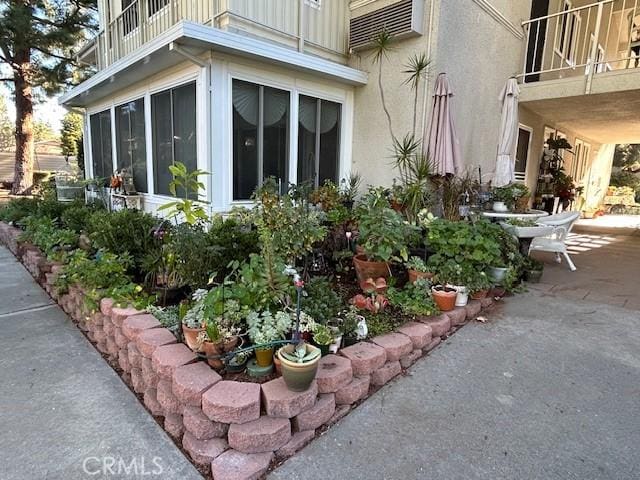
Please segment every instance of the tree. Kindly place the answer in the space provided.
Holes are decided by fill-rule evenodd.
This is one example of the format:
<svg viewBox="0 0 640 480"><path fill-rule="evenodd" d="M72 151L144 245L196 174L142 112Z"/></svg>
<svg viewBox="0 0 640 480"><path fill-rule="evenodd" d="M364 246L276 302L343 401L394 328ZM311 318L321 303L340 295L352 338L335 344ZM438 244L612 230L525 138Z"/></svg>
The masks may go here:
<svg viewBox="0 0 640 480"><path fill-rule="evenodd" d="M73 49L86 39L85 34L96 29L96 0L0 0L0 63L9 67L12 76L0 80L12 84L15 95L16 117L15 131L16 147L14 178L12 194L28 194L32 184L34 150L33 111L34 95L41 91L51 96L66 86L73 85L74 76L80 67L73 56Z"/></svg>
<svg viewBox="0 0 640 480"><path fill-rule="evenodd" d="M10 119L8 113L5 97L0 95L0 151L5 151L9 149L14 143L14 128Z"/></svg>
<svg viewBox="0 0 640 480"><path fill-rule="evenodd" d="M48 122L34 120L33 125L33 134L34 142L39 142L44 141L56 139L56 135L52 127Z"/></svg>
<svg viewBox="0 0 640 480"><path fill-rule="evenodd" d="M71 111L66 113L62 121L61 136L61 150L67 161L70 156L78 157L78 148L79 144L82 140L83 126L83 120L81 115Z"/></svg>
<svg viewBox="0 0 640 480"><path fill-rule="evenodd" d="M613 163L613 167L627 167L632 165L640 161L640 144L618 144L615 149Z"/></svg>

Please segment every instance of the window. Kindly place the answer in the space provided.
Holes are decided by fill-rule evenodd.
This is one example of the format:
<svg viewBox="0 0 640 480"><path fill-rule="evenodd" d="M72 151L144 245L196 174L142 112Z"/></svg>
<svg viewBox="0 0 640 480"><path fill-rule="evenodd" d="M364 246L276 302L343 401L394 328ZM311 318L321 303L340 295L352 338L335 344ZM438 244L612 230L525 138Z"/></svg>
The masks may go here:
<svg viewBox="0 0 640 480"><path fill-rule="evenodd" d="M561 0L560 11L563 13L556 18L556 38L555 49L559 56L563 59L570 65L575 65L577 48L581 26L581 18L579 10L567 14L573 7L569 0Z"/></svg>
<svg viewBox="0 0 640 480"><path fill-rule="evenodd" d="M90 116L91 142L91 155L93 170L93 178L109 178L113 173L112 141L111 120L111 114L109 109Z"/></svg>
<svg viewBox="0 0 640 480"><path fill-rule="evenodd" d="M328 180L338 183L338 168L341 114L341 105L336 103L311 97L300 95L299 100L298 157L297 175L298 183L308 183L313 186L317 187Z"/></svg>
<svg viewBox="0 0 640 480"><path fill-rule="evenodd" d="M145 127L144 99L141 98L119 106L115 107L116 131L116 142L118 165L119 170L127 173L132 176L135 187L138 192L147 192L147 175L146 160Z"/></svg>
<svg viewBox="0 0 640 480"><path fill-rule="evenodd" d="M518 132L518 141L516 150L515 173L515 179L518 181L524 181L526 176L526 170L529 156L530 142L533 130L528 127L521 125Z"/></svg>
<svg viewBox="0 0 640 480"><path fill-rule="evenodd" d="M289 114L290 94L286 91L233 79L232 97L233 109L233 200L248 200L255 189L269 177L273 177L280 186L280 191L286 191L288 183L289 143Z"/></svg>
<svg viewBox="0 0 640 480"><path fill-rule="evenodd" d="M169 186L172 178L168 167L176 162L183 162L189 171L197 169L196 105L196 86L194 82L185 85L160 92L151 96L151 104L154 186L154 193L169 195Z"/></svg>

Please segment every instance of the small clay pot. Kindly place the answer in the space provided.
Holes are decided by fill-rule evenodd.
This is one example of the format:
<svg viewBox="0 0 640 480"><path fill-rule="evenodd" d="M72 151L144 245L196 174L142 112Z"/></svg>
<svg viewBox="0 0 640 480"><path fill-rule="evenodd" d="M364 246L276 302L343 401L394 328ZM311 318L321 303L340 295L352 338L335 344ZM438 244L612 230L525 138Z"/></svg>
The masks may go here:
<svg viewBox="0 0 640 480"><path fill-rule="evenodd" d="M202 350L207 357L211 357L224 354L223 342L214 343L206 341L202 343ZM224 367L224 363L221 358L207 358L207 361L210 366L215 369L221 369Z"/></svg>
<svg viewBox="0 0 640 480"><path fill-rule="evenodd" d="M256 362L258 366L263 367L267 367L273 364L274 347L267 348L255 349Z"/></svg>
<svg viewBox="0 0 640 480"><path fill-rule="evenodd" d="M471 295L471 299L476 300L480 300L487 297L488 291L488 289L484 289L486 290L482 290L472 293Z"/></svg>
<svg viewBox="0 0 640 480"><path fill-rule="evenodd" d="M455 289L447 287L432 287L432 296L440 311L445 312L450 311L454 309L457 295L457 291Z"/></svg>
<svg viewBox="0 0 640 480"><path fill-rule="evenodd" d="M369 278L377 279L381 277L387 279L390 275L390 271L388 262L369 261L364 253L353 256L353 261L358 279L361 282L365 281Z"/></svg>
<svg viewBox="0 0 640 480"><path fill-rule="evenodd" d="M414 283L418 280L421 279L430 279L434 277L433 273L429 272L421 272L416 270L408 269L409 282L413 284Z"/></svg>
<svg viewBox="0 0 640 480"><path fill-rule="evenodd" d="M198 335L206 329L202 328L191 328L186 326L182 323L182 331L185 342L189 348L195 351L199 351L200 347L197 339Z"/></svg>

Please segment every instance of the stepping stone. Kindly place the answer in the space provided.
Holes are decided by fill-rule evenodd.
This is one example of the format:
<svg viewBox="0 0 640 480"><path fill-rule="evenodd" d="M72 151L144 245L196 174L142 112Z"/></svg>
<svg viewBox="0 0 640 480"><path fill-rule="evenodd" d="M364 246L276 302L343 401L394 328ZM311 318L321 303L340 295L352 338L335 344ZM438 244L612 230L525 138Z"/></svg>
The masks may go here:
<svg viewBox="0 0 640 480"><path fill-rule="evenodd" d="M385 349L387 357L387 361L398 361L403 356L411 352L413 348L412 340L404 334L394 332L372 338L371 341L381 347Z"/></svg>
<svg viewBox="0 0 640 480"><path fill-rule="evenodd" d="M431 327L425 324L417 322L410 322L397 329L397 331L409 337L413 344L413 349L422 349L431 341L432 333Z"/></svg>
<svg viewBox="0 0 640 480"><path fill-rule="evenodd" d="M173 373L172 380L172 390L174 394L183 405L201 406L202 394L217 382L221 381L222 377L203 361L177 367ZM160 349L153 354L156 355Z"/></svg>
<svg viewBox="0 0 640 480"><path fill-rule="evenodd" d="M151 358L154 351L160 346L177 343L177 341L174 335L168 330L164 328L155 328L141 332L135 339L137 348L142 356L149 358Z"/></svg>
<svg viewBox="0 0 640 480"><path fill-rule="evenodd" d="M129 317L122 323L122 333L131 340L133 340L143 331L148 329L161 327L160 323L153 315L147 314L142 314Z"/></svg>
<svg viewBox="0 0 640 480"><path fill-rule="evenodd" d="M289 442L275 452L277 457L282 459L290 457L303 448L307 444L315 438L315 430L307 430L303 431L300 431L293 434Z"/></svg>
<svg viewBox="0 0 640 480"><path fill-rule="evenodd" d="M319 393L332 393L347 385L352 381L353 373L350 360L344 357L337 355L327 355L320 359L316 376L316 380Z"/></svg>
<svg viewBox="0 0 640 480"><path fill-rule="evenodd" d="M170 380L176 368L188 364L197 360L196 354L184 344L180 343L165 345L156 348L152 355L152 364L155 371L161 376Z"/></svg>
<svg viewBox="0 0 640 480"><path fill-rule="evenodd" d="M314 405L318 391L317 383L315 379L307 390L302 392L294 392L288 389L282 377L278 378L265 383L261 386L266 414L272 417L291 418L308 409Z"/></svg>
<svg viewBox="0 0 640 480"><path fill-rule="evenodd" d="M367 375L381 367L386 361L386 353L385 349L371 343L365 342L360 342L356 344L340 350L340 354L350 360L352 365L353 375L360 376Z"/></svg>
<svg viewBox="0 0 640 480"><path fill-rule="evenodd" d="M314 406L293 418L293 426L297 431L312 430L318 428L328 421L332 417L335 412L335 395L331 393L320 395Z"/></svg>
<svg viewBox="0 0 640 480"><path fill-rule="evenodd" d="M192 406L186 406L183 410L183 422L186 429L188 431L198 440L205 440L213 438L221 438L226 436L229 426L228 424L211 421L202 411L201 408Z"/></svg>
<svg viewBox="0 0 640 480"><path fill-rule="evenodd" d="M209 465L213 460L224 452L228 447L227 442L220 438L214 438L206 440L199 440L187 431L183 434L182 443L183 448L187 451L194 462L198 465L203 467Z"/></svg>
<svg viewBox="0 0 640 480"><path fill-rule="evenodd" d="M202 399L202 409L205 415L214 421L224 423L240 424L256 420L260 417L260 385L252 383L243 382L227 381L224 380L217 383L203 394Z"/></svg>
<svg viewBox="0 0 640 480"><path fill-rule="evenodd" d="M432 337L441 337L445 335L451 328L451 321L447 314L442 314L438 316L423 317L423 316L417 318L418 321L427 325L431 328L432 332Z"/></svg>
<svg viewBox="0 0 640 480"><path fill-rule="evenodd" d="M337 405L349 405L354 403L367 395L369 390L370 380L370 375L365 375L367 376L354 377L351 383L339 390L335 394L335 401Z"/></svg>
<svg viewBox="0 0 640 480"><path fill-rule="evenodd" d="M233 450L228 450L216 458L211 464L211 468L212 476L217 480L258 480L266 473L273 457L273 452L253 454L247 454Z"/></svg>
<svg viewBox="0 0 640 480"><path fill-rule="evenodd" d="M371 378L371 383L377 386L381 386L385 384L389 381L396 376L401 373L401 366L399 361L392 361L385 364L384 366L372 373Z"/></svg>
<svg viewBox="0 0 640 480"><path fill-rule="evenodd" d="M277 450L285 445L291 439L291 424L288 419L262 416L258 419L244 424L234 424L229 427L228 436L229 447L244 453L254 453L271 452Z"/></svg>

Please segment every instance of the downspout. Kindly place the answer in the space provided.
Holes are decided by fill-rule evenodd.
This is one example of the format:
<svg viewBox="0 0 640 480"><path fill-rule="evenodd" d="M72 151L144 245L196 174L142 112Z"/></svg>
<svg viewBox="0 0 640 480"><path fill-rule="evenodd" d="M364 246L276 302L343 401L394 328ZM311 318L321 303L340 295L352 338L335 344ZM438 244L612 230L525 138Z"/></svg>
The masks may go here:
<svg viewBox="0 0 640 480"><path fill-rule="evenodd" d="M431 65L433 65L432 56L434 50L432 47L434 32L436 5L436 1L438 5L440 0L431 0L430 5L427 41L427 59L432 61ZM428 106L429 92L431 91L432 85L431 79L432 77L428 72L424 88L423 103L421 119L421 128L423 143L422 147L424 152L425 146L424 140L426 132L427 110ZM439 11L439 4L437 10Z"/></svg>

